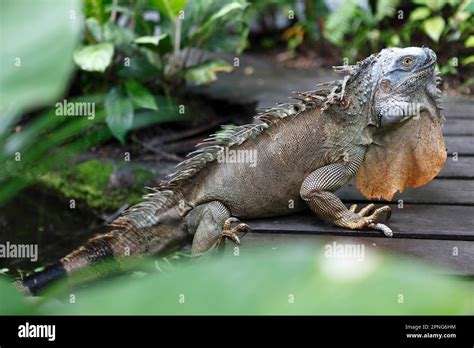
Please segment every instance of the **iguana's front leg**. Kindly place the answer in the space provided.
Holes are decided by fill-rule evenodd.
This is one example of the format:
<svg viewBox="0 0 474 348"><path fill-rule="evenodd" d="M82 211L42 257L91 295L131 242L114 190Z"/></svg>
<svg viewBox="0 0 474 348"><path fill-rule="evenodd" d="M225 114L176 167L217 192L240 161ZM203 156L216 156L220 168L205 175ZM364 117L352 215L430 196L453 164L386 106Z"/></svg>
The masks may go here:
<svg viewBox="0 0 474 348"><path fill-rule="evenodd" d="M363 153L357 156L351 161L331 164L320 168L314 171L305 178L301 187L300 194L302 198L318 216L328 222L344 228L357 229L368 228L381 231L387 236L392 236L393 234L390 228L383 224L374 222L384 213L388 213L388 217L391 210L389 206L384 206L375 210L375 205L371 204L364 208L359 213L355 213L355 204L348 210L340 199L333 193L349 181L355 174L363 158Z"/></svg>
<svg viewBox="0 0 474 348"><path fill-rule="evenodd" d="M208 203L202 204L196 207L187 215L186 220L189 232L194 235L192 246L192 256L198 256L224 245L225 239L230 239L237 243L240 243L237 233L249 230L248 225L241 223L234 227L231 226L232 222L236 222L240 220L230 216L230 212L223 204L218 201L213 201Z"/></svg>

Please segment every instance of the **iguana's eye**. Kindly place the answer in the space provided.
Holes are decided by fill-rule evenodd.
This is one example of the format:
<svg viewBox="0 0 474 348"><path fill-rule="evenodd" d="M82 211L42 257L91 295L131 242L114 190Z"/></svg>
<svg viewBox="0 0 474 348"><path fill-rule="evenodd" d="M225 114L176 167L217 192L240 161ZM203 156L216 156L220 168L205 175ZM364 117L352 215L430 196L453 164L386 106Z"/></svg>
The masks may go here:
<svg viewBox="0 0 474 348"><path fill-rule="evenodd" d="M406 57L401 60L401 65L404 67L408 67L412 65L414 61L415 60L411 57Z"/></svg>

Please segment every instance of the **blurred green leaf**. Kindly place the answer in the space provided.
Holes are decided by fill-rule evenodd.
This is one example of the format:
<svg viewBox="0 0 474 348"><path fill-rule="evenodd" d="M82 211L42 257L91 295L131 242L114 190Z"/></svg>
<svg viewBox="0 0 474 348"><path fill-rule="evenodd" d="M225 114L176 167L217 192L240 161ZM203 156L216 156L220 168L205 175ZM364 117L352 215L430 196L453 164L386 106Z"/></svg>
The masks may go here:
<svg viewBox="0 0 474 348"><path fill-rule="evenodd" d="M102 44L91 45L76 49L74 53L74 60L77 65L83 70L88 71L94 71L103 72L111 63L114 51L114 46L110 43L100 43Z"/></svg>
<svg viewBox="0 0 474 348"><path fill-rule="evenodd" d="M445 22L443 18L439 16L435 17L434 17L426 19L423 23L423 28L425 32L433 41L438 42L441 35L445 27Z"/></svg>
<svg viewBox="0 0 474 348"><path fill-rule="evenodd" d="M467 4L466 5L464 8L464 11L468 13L474 14L474 2L472 1L466 1Z"/></svg>
<svg viewBox="0 0 474 348"><path fill-rule="evenodd" d="M104 24L104 36L103 40L111 42L116 46L122 46L121 49L128 49L135 38L135 34L129 28L116 25L114 22L109 21Z"/></svg>
<svg viewBox="0 0 474 348"><path fill-rule="evenodd" d="M392 17L394 14L398 5L399 5L399 0L378 0L377 2L375 18L376 18L377 22L386 17Z"/></svg>
<svg viewBox="0 0 474 348"><path fill-rule="evenodd" d="M176 100L167 100L167 97L159 96L155 99L157 99L158 110L143 110L137 111L133 121L132 129L136 129L146 127L150 125L160 123L174 121L183 119L183 115L179 113L179 107Z"/></svg>
<svg viewBox="0 0 474 348"><path fill-rule="evenodd" d="M422 20L430 16L431 12L431 10L427 7L417 7L417 8L413 10L410 14L409 20L412 21Z"/></svg>
<svg viewBox="0 0 474 348"><path fill-rule="evenodd" d="M87 17L93 17L100 21L102 24L106 19L103 0L84 0L84 3L85 13Z"/></svg>
<svg viewBox="0 0 474 348"><path fill-rule="evenodd" d="M151 0L151 4L158 8L160 12L166 16L170 19L174 19L179 13L179 11L183 10L186 4L187 0Z"/></svg>
<svg viewBox="0 0 474 348"><path fill-rule="evenodd" d="M141 56L138 56L130 60L129 67L122 64L118 65L117 76L125 78L137 79L141 81L153 80L162 76L162 71L156 67L152 65L146 58Z"/></svg>
<svg viewBox="0 0 474 348"><path fill-rule="evenodd" d="M466 65L474 63L474 55L471 55L467 57L462 59L462 64L465 65Z"/></svg>
<svg viewBox="0 0 474 348"><path fill-rule="evenodd" d="M161 40L168 36L168 34L159 34L161 35L153 36L145 36L139 37L134 40L135 43L140 44L151 44L155 46L158 46Z"/></svg>
<svg viewBox="0 0 474 348"><path fill-rule="evenodd" d="M139 278L131 280L129 275L103 281L95 285L78 290L77 297L82 299L73 306L61 306L44 314L130 314L153 315L161 314L176 315L335 315L381 315L464 315L472 313L472 295L470 286L460 280L440 275L439 269L426 266L408 258L403 259L365 252L363 259L325 256L324 247L312 247L294 244L265 250L242 248L239 257L229 253L221 258L216 255L192 262L185 263L164 274L157 272L153 262L147 263L146 274ZM403 303L399 302L399 294L403 294Z"/></svg>
<svg viewBox="0 0 474 348"><path fill-rule="evenodd" d="M15 289L11 283L11 281L8 277L0 276L0 292L1 296L0 307L0 315L10 315L33 314L34 310L26 302L25 298L21 295L17 289Z"/></svg>
<svg viewBox="0 0 474 348"><path fill-rule="evenodd" d="M214 60L209 60L202 63L198 65L193 66L190 68L186 69L184 76L187 81L198 85L203 84L209 83L215 81L217 78L216 74L219 72L229 72L233 71L233 67L228 63L220 59Z"/></svg>
<svg viewBox="0 0 474 348"><path fill-rule="evenodd" d="M445 6L448 1L446 0L413 0L414 3L421 5L427 6L433 11L437 11Z"/></svg>
<svg viewBox="0 0 474 348"><path fill-rule="evenodd" d="M0 113L2 117L26 111L34 107L43 106L54 101L62 92L69 82L67 78L74 68L74 64L70 58L79 38L81 24L81 13L80 2L76 0L66 2L25 0L24 1L4 0L1 5L0 16L1 48L0 53Z"/></svg>
<svg viewBox="0 0 474 348"><path fill-rule="evenodd" d="M116 87L111 90L106 97L104 103L106 114L106 121L109 128L113 135L123 144L125 143L125 136L130 129L133 123L134 113L133 105L130 99L124 95L120 88Z"/></svg>
<svg viewBox="0 0 474 348"><path fill-rule="evenodd" d="M219 11L215 13L199 28L198 33L206 30L215 22L225 16L236 10L244 10L247 6L247 4L235 1L229 3L222 7Z"/></svg>
<svg viewBox="0 0 474 348"><path fill-rule="evenodd" d="M324 32L324 36L331 42L337 45L341 45L343 43L344 35L349 32L352 28L350 19L352 18L356 12L358 4L358 0L346 0L338 9L330 14L327 19L326 24L326 28Z"/></svg>
<svg viewBox="0 0 474 348"><path fill-rule="evenodd" d="M188 2L185 10L186 14L182 23L182 45L188 47L199 48L218 52L221 51L233 51L239 53L246 47L249 29L248 20L246 16L246 10L249 4L244 0L218 0L214 1L194 1Z"/></svg>
<svg viewBox="0 0 474 348"><path fill-rule="evenodd" d="M468 48L474 47L474 35L470 35L466 40L465 43L465 47Z"/></svg>
<svg viewBox="0 0 474 348"><path fill-rule="evenodd" d="M159 110L154 97L148 89L140 83L135 80L126 80L125 83L125 88L128 95L135 105L142 108L150 109L155 110Z"/></svg>
<svg viewBox="0 0 474 348"><path fill-rule="evenodd" d="M92 36L96 42L99 42L103 40L103 30L102 25L98 19L94 17L91 17L87 18L85 23L88 31Z"/></svg>
<svg viewBox="0 0 474 348"><path fill-rule="evenodd" d="M172 50L172 45L171 38L169 34L164 33L156 36L143 36L138 38L134 40L134 43L138 44L144 48L149 48L153 49L153 52L158 52L162 56Z"/></svg>

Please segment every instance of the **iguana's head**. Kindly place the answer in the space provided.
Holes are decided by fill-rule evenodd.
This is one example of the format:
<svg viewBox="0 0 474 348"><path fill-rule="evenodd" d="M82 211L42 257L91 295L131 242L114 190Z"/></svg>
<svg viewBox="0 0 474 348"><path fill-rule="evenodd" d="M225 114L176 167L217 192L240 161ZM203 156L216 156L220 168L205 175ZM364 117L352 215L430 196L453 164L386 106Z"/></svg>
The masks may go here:
<svg viewBox="0 0 474 348"><path fill-rule="evenodd" d="M431 94L434 98L437 94L435 69L436 55L430 48L408 47L406 48L391 48L382 50L376 57L370 68L372 95L372 118L377 127L386 127L403 121L419 114L420 110L428 108L426 96Z"/></svg>

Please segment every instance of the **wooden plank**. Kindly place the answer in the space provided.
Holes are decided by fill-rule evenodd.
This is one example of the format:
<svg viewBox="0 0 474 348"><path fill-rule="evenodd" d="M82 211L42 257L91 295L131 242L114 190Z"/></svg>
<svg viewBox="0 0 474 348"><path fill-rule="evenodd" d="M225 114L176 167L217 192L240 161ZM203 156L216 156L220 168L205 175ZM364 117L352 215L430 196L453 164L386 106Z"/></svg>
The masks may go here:
<svg viewBox="0 0 474 348"><path fill-rule="evenodd" d="M395 238L408 238L466 240L474 240L474 219L472 213L473 208L465 206L421 205L414 205L404 204L403 210L392 204L392 216L387 223L393 231ZM364 236L385 238L381 232L368 230L356 231L344 229L325 223L309 211L288 216L244 221L256 232L277 233L312 234L325 234L349 236Z"/></svg>
<svg viewBox="0 0 474 348"><path fill-rule="evenodd" d="M474 119L447 118L443 126L443 135L465 135L474 136Z"/></svg>
<svg viewBox="0 0 474 348"><path fill-rule="evenodd" d="M442 106L446 109L442 112L446 117L467 118L474 119L473 107L474 103L474 98L468 97L443 97L443 101Z"/></svg>
<svg viewBox="0 0 474 348"><path fill-rule="evenodd" d="M421 204L425 203L436 204L457 204L474 205L474 180L462 179L436 179L423 186L414 189L410 188L401 193L397 193L392 200L397 201L401 199L406 203L414 203ZM338 196L345 201L353 201L360 202L369 201L358 191L353 180L336 192Z"/></svg>
<svg viewBox="0 0 474 348"><path fill-rule="evenodd" d="M460 155L467 155L474 156L474 137L470 136L445 136L445 142L448 154L452 155L455 151Z"/></svg>
<svg viewBox="0 0 474 348"><path fill-rule="evenodd" d="M443 178L474 178L474 157L462 156L458 156L457 161L454 161L452 156L449 156L444 167L438 175L438 177Z"/></svg>
<svg viewBox="0 0 474 348"><path fill-rule="evenodd" d="M334 242L342 244L364 244L364 253L374 251L385 256L388 252L392 255L403 256L408 255L422 260L431 264L438 265L445 268L439 272L451 274L474 276L474 241L466 241L437 240L419 239L391 238L373 238L363 237L355 238L322 236L313 234L299 235L287 233L282 233L276 234L266 233L250 232L241 238L242 244L241 248L252 247L265 248L274 250L280 247L291 243L308 245L315 248L315 252L319 252L324 253L326 246Z"/></svg>

